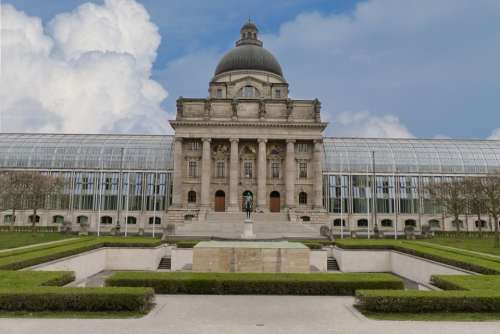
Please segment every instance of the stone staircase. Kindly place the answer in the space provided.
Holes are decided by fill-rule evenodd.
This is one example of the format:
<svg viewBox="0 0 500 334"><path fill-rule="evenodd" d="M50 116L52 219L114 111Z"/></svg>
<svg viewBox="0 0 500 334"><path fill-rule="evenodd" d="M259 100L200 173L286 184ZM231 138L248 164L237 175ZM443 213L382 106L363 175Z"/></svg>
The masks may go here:
<svg viewBox="0 0 500 334"><path fill-rule="evenodd" d="M327 271L339 271L338 263L334 257L328 257L327 260Z"/></svg>
<svg viewBox="0 0 500 334"><path fill-rule="evenodd" d="M195 236L229 238L240 238L243 230L243 223L246 217L245 213L239 212L235 213L223 212L208 212L205 221L201 221L185 222L176 226L176 235L196 237ZM320 237L319 232L319 226L312 224L294 222L290 222L287 213L252 213L251 219L254 221L254 232L258 238L268 239L275 238L291 238L296 237L315 238Z"/></svg>
<svg viewBox="0 0 500 334"><path fill-rule="evenodd" d="M158 266L158 270L170 270L171 268L171 258L169 257L162 257Z"/></svg>

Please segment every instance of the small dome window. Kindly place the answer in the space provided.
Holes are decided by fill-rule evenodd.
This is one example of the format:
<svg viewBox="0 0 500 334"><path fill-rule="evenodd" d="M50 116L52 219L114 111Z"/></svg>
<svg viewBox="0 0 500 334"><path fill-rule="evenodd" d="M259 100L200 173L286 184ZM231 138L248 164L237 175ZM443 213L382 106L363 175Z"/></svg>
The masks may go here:
<svg viewBox="0 0 500 334"><path fill-rule="evenodd" d="M260 92L254 87L250 85L246 85L248 86L244 86L240 91L238 95L241 97L246 98L253 98L260 97Z"/></svg>

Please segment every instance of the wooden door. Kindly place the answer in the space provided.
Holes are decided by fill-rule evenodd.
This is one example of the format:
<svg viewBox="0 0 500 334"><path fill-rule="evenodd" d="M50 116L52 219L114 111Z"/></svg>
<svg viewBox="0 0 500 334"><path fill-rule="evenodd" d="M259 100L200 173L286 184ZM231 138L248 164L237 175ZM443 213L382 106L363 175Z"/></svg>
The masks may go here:
<svg viewBox="0 0 500 334"><path fill-rule="evenodd" d="M280 212L280 196L279 192L273 191L270 195L270 212Z"/></svg>
<svg viewBox="0 0 500 334"><path fill-rule="evenodd" d="M225 193L222 191L217 191L215 195L215 205L214 210L217 212L224 212L225 210Z"/></svg>

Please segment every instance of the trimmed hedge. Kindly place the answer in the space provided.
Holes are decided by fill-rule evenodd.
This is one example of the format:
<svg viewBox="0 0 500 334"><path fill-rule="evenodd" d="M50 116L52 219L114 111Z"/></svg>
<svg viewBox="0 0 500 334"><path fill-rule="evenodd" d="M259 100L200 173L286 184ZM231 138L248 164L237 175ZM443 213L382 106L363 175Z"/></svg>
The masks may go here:
<svg viewBox="0 0 500 334"><path fill-rule="evenodd" d="M45 287L37 287L33 288L21 288L12 289L0 288L0 311L27 311L31 312L50 311L81 311L85 312L106 311L127 311L146 312L151 308L154 297L154 293L152 289L148 288L67 288Z"/></svg>
<svg viewBox="0 0 500 334"><path fill-rule="evenodd" d="M403 281L392 274L382 273L371 274L367 273L353 274L319 274L271 273L198 273L176 272L117 272L106 280L106 286L151 287L159 294L228 294L285 295L353 295L357 289L403 289Z"/></svg>
<svg viewBox="0 0 500 334"><path fill-rule="evenodd" d="M74 273L70 271L0 271L0 288L18 288L42 286L62 286L72 282L75 278Z"/></svg>
<svg viewBox="0 0 500 334"><path fill-rule="evenodd" d="M393 250L412 255L447 264L467 270L489 275L500 274L500 260L493 259L489 257L453 250L443 249L429 244L423 245L418 242L412 241L371 240L338 240L336 243L337 246L344 249L364 249L387 250Z"/></svg>
<svg viewBox="0 0 500 334"><path fill-rule="evenodd" d="M475 290L487 290L500 291L500 275L433 275L431 278L431 283L436 286L444 290L466 290L470 291Z"/></svg>
<svg viewBox="0 0 500 334"><path fill-rule="evenodd" d="M500 312L500 291L486 290L464 291L402 291L380 290L358 290L356 293L356 306L363 311L395 313L418 313L441 312Z"/></svg>

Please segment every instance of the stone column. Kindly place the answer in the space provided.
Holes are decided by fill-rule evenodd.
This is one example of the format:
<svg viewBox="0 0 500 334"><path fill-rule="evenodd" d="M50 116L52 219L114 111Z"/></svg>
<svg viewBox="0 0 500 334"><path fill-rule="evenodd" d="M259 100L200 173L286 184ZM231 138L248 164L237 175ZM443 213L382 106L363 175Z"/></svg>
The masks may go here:
<svg viewBox="0 0 500 334"><path fill-rule="evenodd" d="M182 142L182 138L178 137L175 137L174 142L174 167L173 178L172 203L172 207L177 208L182 207L182 201L184 193L182 188L183 172L183 165Z"/></svg>
<svg viewBox="0 0 500 334"><path fill-rule="evenodd" d="M210 198L210 190L211 168L211 138L202 138L202 153L201 176L201 199L200 203L201 207L205 208L209 208Z"/></svg>
<svg viewBox="0 0 500 334"><path fill-rule="evenodd" d="M267 177L266 173L267 169L267 156L266 147L267 139L260 138L258 141L258 146L257 181L257 210L261 212L264 211L264 212L268 211L266 205L266 198L267 194L266 189Z"/></svg>
<svg viewBox="0 0 500 334"><path fill-rule="evenodd" d="M239 169L239 160L238 145L239 139L235 138L231 138L230 141L231 144L230 149L229 179L229 201L228 212L236 212L240 211L240 207L238 199L239 195L238 187L240 170Z"/></svg>
<svg viewBox="0 0 500 334"><path fill-rule="evenodd" d="M295 140L288 139L286 149L285 172L286 194L286 205L289 210L295 207L295 189L296 173L295 150Z"/></svg>
<svg viewBox="0 0 500 334"><path fill-rule="evenodd" d="M322 169L322 151L323 149L322 140L319 139L314 141L313 164L313 178L314 200L313 207L316 209L323 209L323 191L322 186L323 182Z"/></svg>

